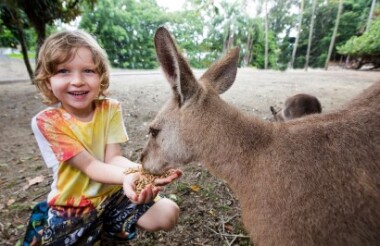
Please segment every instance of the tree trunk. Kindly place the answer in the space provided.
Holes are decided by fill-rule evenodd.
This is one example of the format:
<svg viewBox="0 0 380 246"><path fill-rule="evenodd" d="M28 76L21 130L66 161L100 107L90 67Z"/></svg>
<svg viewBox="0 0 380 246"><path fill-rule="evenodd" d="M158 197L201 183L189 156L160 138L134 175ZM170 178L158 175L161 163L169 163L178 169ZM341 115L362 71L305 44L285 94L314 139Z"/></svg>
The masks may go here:
<svg viewBox="0 0 380 246"><path fill-rule="evenodd" d="M46 38L46 24L43 22L39 20L34 19L30 19L30 21L34 28L37 34L37 42L35 58L35 63L37 63L40 47L41 47ZM28 62L29 64L29 59ZM26 65L28 66L27 63ZM30 64L29 65L30 67Z"/></svg>
<svg viewBox="0 0 380 246"><path fill-rule="evenodd" d="M339 25L341 12L342 10L343 0L340 0L337 14L336 21L333 33L330 44L328 52L328 56L327 56L324 69L326 70L328 69L328 65L331 57L332 52L335 42L337 32Z"/></svg>
<svg viewBox="0 0 380 246"><path fill-rule="evenodd" d="M253 36L251 32L250 34L249 32L247 42L246 44L247 52L244 56L243 63L244 66L248 66L250 64L252 57L253 38L251 37Z"/></svg>
<svg viewBox="0 0 380 246"><path fill-rule="evenodd" d="M226 53L227 52L229 48L229 44L231 41L230 42L231 36L230 38L231 34L231 24L229 21L227 33L224 40L223 49L223 53Z"/></svg>
<svg viewBox="0 0 380 246"><path fill-rule="evenodd" d="M23 57L24 63L25 65L30 79L33 81L33 71L30 64L28 56L28 51L25 39L25 37L23 29L24 27L20 17L16 8L12 7L8 7L6 5L3 9L3 10L6 15L5 19L6 18L10 19L3 24L11 31L14 36L19 42L21 46L21 50Z"/></svg>
<svg viewBox="0 0 380 246"><path fill-rule="evenodd" d="M23 31L24 30L19 30L17 35L21 46L21 50L23 55L23 59L26 66L29 77L33 84L33 79L34 77L33 72L33 68L32 70L28 55L28 50L26 45L25 38Z"/></svg>
<svg viewBox="0 0 380 246"><path fill-rule="evenodd" d="M36 60L37 62L40 47L41 47L46 38L46 27L47 23L52 22L52 19L48 19L40 17L36 11L32 11L34 6L33 5L33 1L26 1L26 3L19 7L24 11L27 16L29 20L29 22L33 27L36 32L37 36L36 55ZM72 4L77 4L76 1Z"/></svg>
<svg viewBox="0 0 380 246"><path fill-rule="evenodd" d="M348 54L345 60L345 68L349 68L350 58L350 57Z"/></svg>
<svg viewBox="0 0 380 246"><path fill-rule="evenodd" d="M369 30L372 19L373 13L375 9L376 1L377 0L372 0L371 9L370 9L368 18L365 32L367 32Z"/></svg>
<svg viewBox="0 0 380 246"><path fill-rule="evenodd" d="M295 41L293 48L291 60L290 64L290 68L294 68L294 64L296 53L297 48L299 40L301 30L302 26L302 22L304 9L304 0L301 0L300 12L299 17L298 24L297 33Z"/></svg>
<svg viewBox="0 0 380 246"><path fill-rule="evenodd" d="M265 3L265 56L264 69L266 70L268 67L268 51L269 47L268 42L268 9L267 11L268 0L266 0Z"/></svg>
<svg viewBox="0 0 380 246"><path fill-rule="evenodd" d="M31 23L36 31L37 35L37 39L36 56L36 61L37 61L40 48L45 40L46 38L46 27L44 23L34 22Z"/></svg>
<svg viewBox="0 0 380 246"><path fill-rule="evenodd" d="M314 24L314 18L316 6L317 0L313 0L312 4L312 8L311 21L309 29L309 36L307 50L305 65L305 71L309 70L308 69L309 63L310 51L311 47L312 39Z"/></svg>

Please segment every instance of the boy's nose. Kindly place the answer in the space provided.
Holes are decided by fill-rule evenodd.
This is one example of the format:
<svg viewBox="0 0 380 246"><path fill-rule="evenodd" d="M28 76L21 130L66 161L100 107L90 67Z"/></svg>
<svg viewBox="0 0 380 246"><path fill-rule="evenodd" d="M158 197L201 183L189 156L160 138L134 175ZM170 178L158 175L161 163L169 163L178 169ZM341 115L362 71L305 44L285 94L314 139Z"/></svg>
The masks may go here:
<svg viewBox="0 0 380 246"><path fill-rule="evenodd" d="M71 84L77 86L83 85L84 83L83 79L80 73L73 73L72 75Z"/></svg>

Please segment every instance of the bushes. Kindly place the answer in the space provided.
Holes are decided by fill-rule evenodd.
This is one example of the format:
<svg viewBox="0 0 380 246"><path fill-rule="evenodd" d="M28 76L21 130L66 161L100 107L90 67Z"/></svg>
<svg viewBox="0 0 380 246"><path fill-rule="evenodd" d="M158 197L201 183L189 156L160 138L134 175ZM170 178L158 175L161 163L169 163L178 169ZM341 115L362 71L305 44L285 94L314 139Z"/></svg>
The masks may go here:
<svg viewBox="0 0 380 246"><path fill-rule="evenodd" d="M365 64L372 63L375 68L380 66L380 18L373 21L369 31L365 32L363 35L350 38L345 44L337 48L338 53L352 57L356 63L355 67L358 68L362 67Z"/></svg>

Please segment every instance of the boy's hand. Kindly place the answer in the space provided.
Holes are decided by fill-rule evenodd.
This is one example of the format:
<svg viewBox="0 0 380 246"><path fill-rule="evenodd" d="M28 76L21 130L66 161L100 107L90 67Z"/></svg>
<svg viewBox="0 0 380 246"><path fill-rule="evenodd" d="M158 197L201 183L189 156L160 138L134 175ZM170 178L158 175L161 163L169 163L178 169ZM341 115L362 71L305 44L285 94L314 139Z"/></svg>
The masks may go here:
<svg viewBox="0 0 380 246"><path fill-rule="evenodd" d="M136 172L127 174L124 179L123 183L123 187L125 195L134 203L139 204L148 203L152 201L157 196L158 192L162 190L162 187L174 181L182 176L182 171L175 169L171 169L166 177L162 178L158 178L154 179L154 177L150 175L151 181L148 181L148 184L145 184L137 189L136 185L139 180L143 178L141 172ZM140 192L136 192L136 190L141 190Z"/></svg>
<svg viewBox="0 0 380 246"><path fill-rule="evenodd" d="M161 189L162 188L151 185L147 185L138 195L136 192L136 181L140 179L141 173L139 172L135 173L132 173L124 176L123 187L125 195L134 203L137 204L142 204L151 202L157 195Z"/></svg>
<svg viewBox="0 0 380 246"><path fill-rule="evenodd" d="M155 179L154 184L156 186L164 186L174 181L182 176L182 171L178 169L173 169L169 170L170 173L167 177L163 178L159 178Z"/></svg>

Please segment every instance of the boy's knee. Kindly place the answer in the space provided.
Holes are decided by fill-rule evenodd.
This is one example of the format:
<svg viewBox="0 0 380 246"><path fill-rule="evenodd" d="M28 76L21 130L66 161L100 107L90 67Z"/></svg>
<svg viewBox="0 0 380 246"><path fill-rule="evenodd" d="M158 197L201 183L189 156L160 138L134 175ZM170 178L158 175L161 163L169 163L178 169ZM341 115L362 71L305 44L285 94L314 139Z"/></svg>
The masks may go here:
<svg viewBox="0 0 380 246"><path fill-rule="evenodd" d="M142 229L149 231L156 231L160 230L169 231L173 229L177 223L179 216L179 212L180 210L177 204L169 199L163 198L156 203L139 219L138 224Z"/></svg>
<svg viewBox="0 0 380 246"><path fill-rule="evenodd" d="M166 212L165 210L166 215L163 220L162 226L162 230L169 231L173 229L176 225L178 221L180 210L177 204L170 200L168 200L165 205L166 205Z"/></svg>

